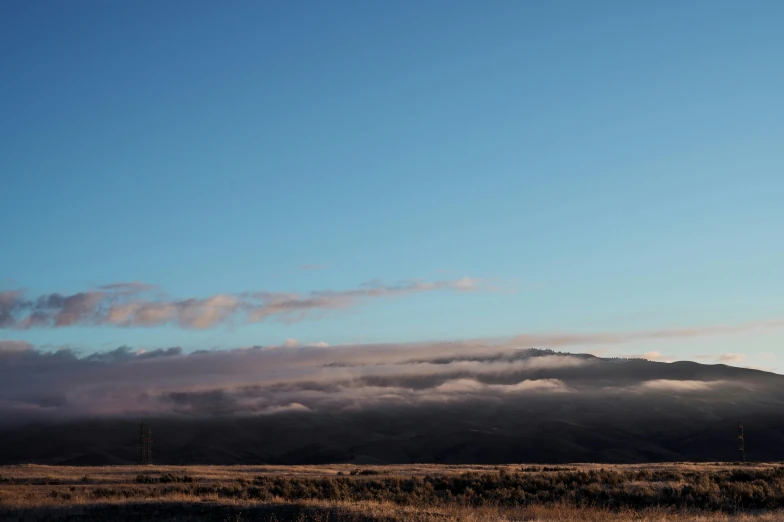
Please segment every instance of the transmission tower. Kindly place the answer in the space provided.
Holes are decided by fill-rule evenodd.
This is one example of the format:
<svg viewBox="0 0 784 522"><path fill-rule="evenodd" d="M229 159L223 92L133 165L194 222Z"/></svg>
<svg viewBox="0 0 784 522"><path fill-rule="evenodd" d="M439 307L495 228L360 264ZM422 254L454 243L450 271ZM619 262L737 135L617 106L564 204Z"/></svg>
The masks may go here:
<svg viewBox="0 0 784 522"><path fill-rule="evenodd" d="M139 463L142 465L152 465L152 433L150 428L143 423L141 423L139 429Z"/></svg>
<svg viewBox="0 0 784 522"><path fill-rule="evenodd" d="M741 454L742 460L744 462L746 461L745 452L744 429L743 423L738 423L738 450Z"/></svg>

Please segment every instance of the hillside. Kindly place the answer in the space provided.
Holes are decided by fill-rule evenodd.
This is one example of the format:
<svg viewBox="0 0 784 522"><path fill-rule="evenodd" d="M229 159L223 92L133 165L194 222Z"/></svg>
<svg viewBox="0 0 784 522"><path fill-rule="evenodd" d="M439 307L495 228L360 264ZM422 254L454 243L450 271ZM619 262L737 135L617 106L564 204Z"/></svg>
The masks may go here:
<svg viewBox="0 0 784 522"><path fill-rule="evenodd" d="M287 411L259 416L220 412L144 417L153 430L154 462L162 464L306 464L349 463L366 464L441 463L596 462L619 463L679 461L737 461L736 436L738 421L745 423L747 455L750 460L783 460L784 452L784 376L728 366L609 359L525 350L482 359L484 364L509 365L509 371L468 375L456 369L448 375L390 375L374 377L373 386L462 392L413 402L380 401L376 404L328 404L305 411ZM0 432L0 464L31 463L82 465L135 463L138 418L90 418L6 425ZM549 383L550 390L538 384L535 393L525 383Z"/></svg>

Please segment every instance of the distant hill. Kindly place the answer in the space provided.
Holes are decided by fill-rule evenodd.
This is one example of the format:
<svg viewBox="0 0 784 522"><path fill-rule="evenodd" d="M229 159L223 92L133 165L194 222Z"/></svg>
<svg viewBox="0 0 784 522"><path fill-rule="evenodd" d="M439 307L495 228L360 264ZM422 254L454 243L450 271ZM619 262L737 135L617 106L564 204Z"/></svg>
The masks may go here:
<svg viewBox="0 0 784 522"><path fill-rule="evenodd" d="M153 461L163 464L310 464L343 462L364 463L436 463L593 462L624 463L655 461L737 461L736 436L738 421L745 423L747 455L750 460L784 460L784 376L748 369L683 362L667 364L642 360L623 360L578 356L590 360L588 365L548 364L482 377L484 384L499 393L490 396L440 400L436 398L414 404L385 403L352 409L344 406L312 411L291 411L259 416L215 415L145 418L153 431ZM18 425L0 428L0 463L37 463L83 465L135 463L138 419L109 418ZM563 393L511 393L506 385L531 381L557 384L570 390ZM494 364L504 364L520 357L555 356L549 352L499 356ZM415 374L399 378L395 386L424 387ZM466 384L452 378L451 387Z"/></svg>

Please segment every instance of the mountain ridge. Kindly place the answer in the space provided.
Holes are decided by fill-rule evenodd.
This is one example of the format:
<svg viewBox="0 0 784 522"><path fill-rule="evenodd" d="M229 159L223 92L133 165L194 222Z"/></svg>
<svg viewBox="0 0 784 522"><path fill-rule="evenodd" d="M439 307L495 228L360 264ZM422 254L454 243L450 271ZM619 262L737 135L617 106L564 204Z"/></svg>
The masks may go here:
<svg viewBox="0 0 784 522"><path fill-rule="evenodd" d="M154 461L163 464L322 464L343 462L389 464L419 463L590 462L622 463L689 460L708 461L738 459L735 440L738 421L746 424L747 453L752 460L784 460L784 375L720 364L709 365L686 361L667 363L633 359L623 361L548 351L528 353L527 358L547 357L525 367L473 374L461 370L435 375L397 374L357 377L376 387L408 387L413 390L448 390L457 394L431 397L408 403L389 401L355 406L328 402L318 409L259 415L241 415L209 409L198 415L159 415L66 419L0 426L0 464L25 463L88 465L135 463L137 423L142 420L154 429ZM527 383L556 383L560 385L528 387ZM576 364L574 358L589 362Z"/></svg>

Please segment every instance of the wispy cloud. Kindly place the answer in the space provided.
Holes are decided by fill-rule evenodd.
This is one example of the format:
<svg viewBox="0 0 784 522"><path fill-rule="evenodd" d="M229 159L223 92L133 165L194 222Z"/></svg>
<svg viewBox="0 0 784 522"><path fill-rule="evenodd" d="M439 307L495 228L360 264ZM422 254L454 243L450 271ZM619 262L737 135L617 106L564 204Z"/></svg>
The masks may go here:
<svg viewBox="0 0 784 522"><path fill-rule="evenodd" d="M156 285L151 285L139 282L119 282L110 284L102 285L98 287L101 290L106 290L121 293L138 293L147 291L160 290L160 287Z"/></svg>
<svg viewBox="0 0 784 522"><path fill-rule="evenodd" d="M745 354L735 353L723 353L719 354L697 354L692 357L696 360L724 364L737 364L744 361L748 358Z"/></svg>
<svg viewBox="0 0 784 522"><path fill-rule="evenodd" d="M657 351L651 351L640 354L636 354L628 355L627 358L632 358L643 359L656 362L671 362L674 360L673 357L665 355Z"/></svg>
<svg viewBox="0 0 784 522"><path fill-rule="evenodd" d="M160 288L140 283L116 283L69 295L54 293L28 300L20 290L0 291L0 328L18 328L63 327L79 325L107 325L123 327L147 327L163 325L173 325L189 329L204 329L227 323L256 323L267 320L278 320L291 323L333 311L357 306L368 301L420 293L448 290L462 292L475 292L483 289L483 279L465 277L454 280L438 281L415 280L392 285L376 282L347 290L321 290L308 293L291 293L262 291L237 294L218 294L203 298L173 299L166 296Z"/></svg>
<svg viewBox="0 0 784 522"><path fill-rule="evenodd" d="M512 338L511 343L522 344L532 346L553 347L591 345L613 345L644 341L669 340L725 335L739 334L763 330L784 328L784 319L776 319L772 320L751 322L737 325L714 325L702 327L679 329L667 329L631 332L568 333L524 334ZM652 356L660 356L659 352L648 352Z"/></svg>
<svg viewBox="0 0 784 522"><path fill-rule="evenodd" d="M326 265L320 264L303 264L298 267L302 270L309 271L315 271L322 270L326 268Z"/></svg>
<svg viewBox="0 0 784 522"><path fill-rule="evenodd" d="M728 364L736 364L742 362L747 358L745 354L729 353L724 354L720 354L717 359L719 363Z"/></svg>

